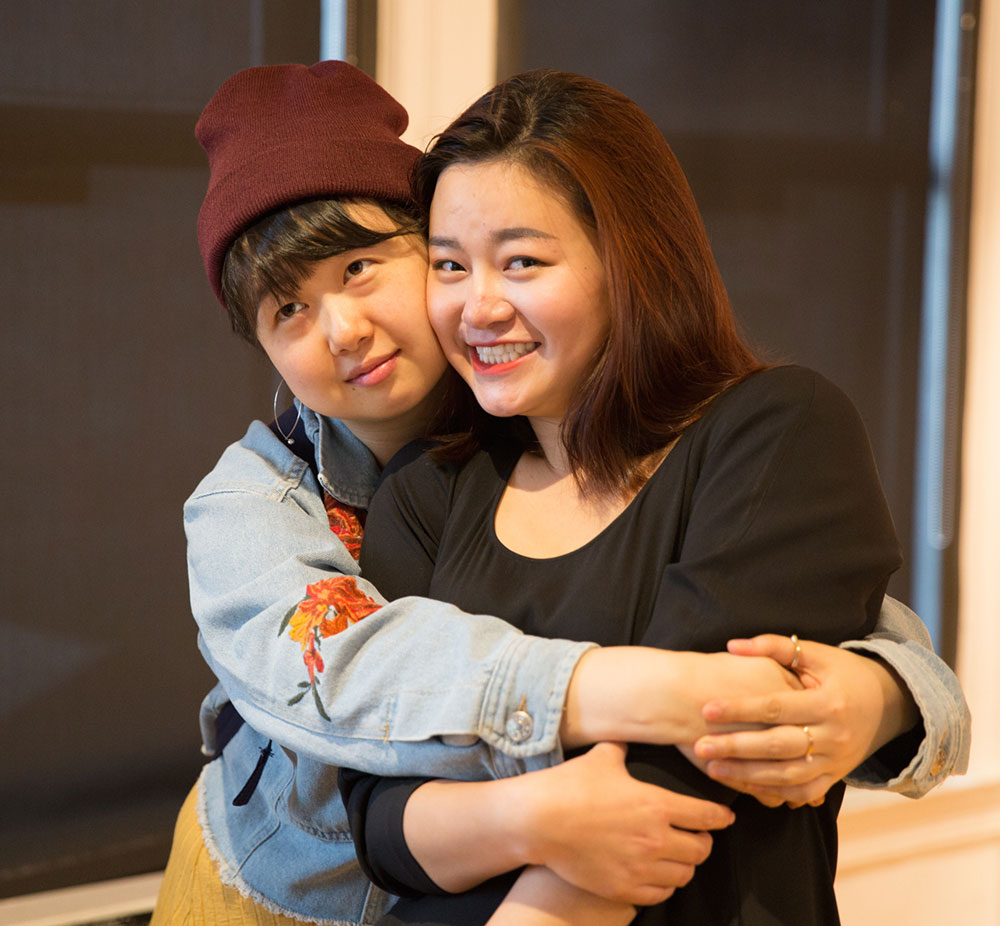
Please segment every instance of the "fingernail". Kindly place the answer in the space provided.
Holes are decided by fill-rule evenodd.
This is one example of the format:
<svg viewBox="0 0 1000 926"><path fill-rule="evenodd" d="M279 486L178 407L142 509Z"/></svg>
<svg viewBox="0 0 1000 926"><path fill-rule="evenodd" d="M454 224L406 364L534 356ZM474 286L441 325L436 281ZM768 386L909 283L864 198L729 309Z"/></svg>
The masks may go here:
<svg viewBox="0 0 1000 926"><path fill-rule="evenodd" d="M695 753L699 758L706 759L710 759L715 757L717 753L715 745L712 741L703 739L696 742L694 747Z"/></svg>

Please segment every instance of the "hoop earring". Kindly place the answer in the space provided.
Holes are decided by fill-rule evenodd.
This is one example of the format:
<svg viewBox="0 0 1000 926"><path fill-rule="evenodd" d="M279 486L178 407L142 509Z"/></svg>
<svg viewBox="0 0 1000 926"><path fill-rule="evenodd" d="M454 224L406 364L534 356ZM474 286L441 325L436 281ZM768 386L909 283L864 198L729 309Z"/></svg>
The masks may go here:
<svg viewBox="0 0 1000 926"><path fill-rule="evenodd" d="M284 383L282 379L279 383L274 396L273 405L273 412L275 427L278 432L288 445L292 445L294 442L293 434L301 418L301 407L296 404L296 417L288 435L283 431L279 422L279 417L277 405L280 392Z"/></svg>

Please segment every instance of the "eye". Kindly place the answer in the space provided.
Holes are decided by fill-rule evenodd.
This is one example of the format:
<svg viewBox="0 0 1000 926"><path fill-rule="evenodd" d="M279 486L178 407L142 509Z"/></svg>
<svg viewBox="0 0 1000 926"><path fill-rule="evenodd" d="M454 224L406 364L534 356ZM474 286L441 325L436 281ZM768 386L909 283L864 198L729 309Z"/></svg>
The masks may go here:
<svg viewBox="0 0 1000 926"><path fill-rule="evenodd" d="M540 260L526 256L517 256L507 262L507 268L513 270L524 270L543 265Z"/></svg>
<svg viewBox="0 0 1000 926"><path fill-rule="evenodd" d="M464 272L465 268L455 260L449 259L440 259L432 262L432 269L439 272L448 273L455 273Z"/></svg>
<svg viewBox="0 0 1000 926"><path fill-rule="evenodd" d="M298 302L291 302L281 305L276 312L276 318L280 321L286 320L292 318L307 308L304 303Z"/></svg>
<svg viewBox="0 0 1000 926"><path fill-rule="evenodd" d="M358 276L365 272L373 263L373 259L357 259L348 264L345 270L345 281Z"/></svg>

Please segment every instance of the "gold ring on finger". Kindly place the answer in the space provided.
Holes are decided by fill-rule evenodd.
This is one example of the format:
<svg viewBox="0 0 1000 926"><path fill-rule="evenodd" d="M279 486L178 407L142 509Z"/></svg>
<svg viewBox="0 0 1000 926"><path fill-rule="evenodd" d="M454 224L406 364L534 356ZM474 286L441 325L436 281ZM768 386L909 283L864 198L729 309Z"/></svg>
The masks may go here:
<svg viewBox="0 0 1000 926"><path fill-rule="evenodd" d="M813 762L814 740L808 726L802 726L801 729L807 739L807 746L804 757L807 762Z"/></svg>

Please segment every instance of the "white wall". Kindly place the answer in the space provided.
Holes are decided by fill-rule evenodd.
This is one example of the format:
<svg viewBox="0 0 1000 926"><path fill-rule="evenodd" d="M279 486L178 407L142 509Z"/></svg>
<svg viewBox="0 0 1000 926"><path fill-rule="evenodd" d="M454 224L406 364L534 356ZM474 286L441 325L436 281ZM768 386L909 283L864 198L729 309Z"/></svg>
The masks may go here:
<svg viewBox="0 0 1000 926"><path fill-rule="evenodd" d="M431 137L495 83L497 15L495 0L378 0L377 81L404 105L410 114L410 126L402 138L419 148L425 148Z"/></svg>

